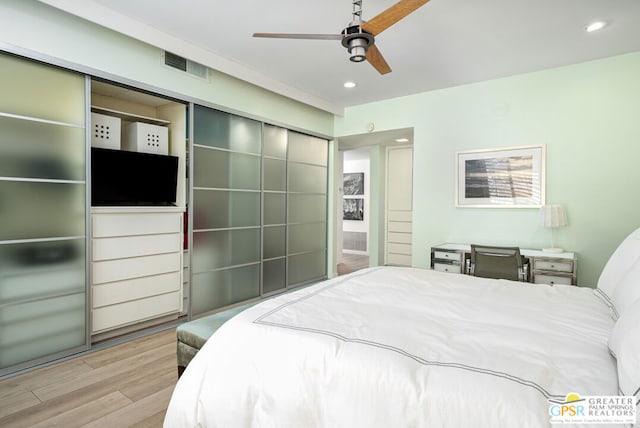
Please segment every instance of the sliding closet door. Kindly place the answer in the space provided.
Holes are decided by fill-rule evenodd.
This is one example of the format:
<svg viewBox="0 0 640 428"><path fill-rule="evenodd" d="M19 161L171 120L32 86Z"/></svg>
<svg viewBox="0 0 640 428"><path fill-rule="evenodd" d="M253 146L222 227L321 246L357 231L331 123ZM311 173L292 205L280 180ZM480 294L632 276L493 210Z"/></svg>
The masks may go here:
<svg viewBox="0 0 640 428"><path fill-rule="evenodd" d="M193 217L191 316L197 317L212 311L326 277L327 227L327 173L328 141L201 106L195 106L193 122L194 137L192 159L193 200L191 206Z"/></svg>
<svg viewBox="0 0 640 428"><path fill-rule="evenodd" d="M289 130L288 135L288 161L287 166L288 186L287 233L287 279L289 288L326 277L327 229L327 173L328 141Z"/></svg>
<svg viewBox="0 0 640 428"><path fill-rule="evenodd" d="M75 352L87 349L85 222L86 215L85 78L81 75L0 53L0 176L0 375Z"/></svg>
<svg viewBox="0 0 640 428"><path fill-rule="evenodd" d="M287 198L287 182L286 178L287 168L287 129L269 125L264 125L263 168L263 294L268 294L285 288L287 284L286 279L286 234L287 222L286 218Z"/></svg>
<svg viewBox="0 0 640 428"><path fill-rule="evenodd" d="M262 138L261 123L248 119L200 106L194 106L194 151L192 156L193 198L192 204L193 220L191 315L198 316L260 295L261 229L261 152Z"/></svg>

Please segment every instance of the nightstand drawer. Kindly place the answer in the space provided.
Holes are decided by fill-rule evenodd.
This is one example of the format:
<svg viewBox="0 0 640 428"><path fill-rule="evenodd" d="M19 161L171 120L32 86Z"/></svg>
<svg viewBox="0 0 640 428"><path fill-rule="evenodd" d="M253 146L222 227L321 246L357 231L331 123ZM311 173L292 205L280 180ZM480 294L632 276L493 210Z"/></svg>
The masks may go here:
<svg viewBox="0 0 640 428"><path fill-rule="evenodd" d="M552 271L572 273L574 269L573 268L573 261L548 260L544 260L534 259L534 270Z"/></svg>
<svg viewBox="0 0 640 428"><path fill-rule="evenodd" d="M433 268L435 270L441 272L457 273L461 273L461 266L457 264L443 263L434 263Z"/></svg>
<svg viewBox="0 0 640 428"><path fill-rule="evenodd" d="M534 282L540 284L549 284L553 285L557 284L572 285L572 276L549 275L547 274L535 274Z"/></svg>
<svg viewBox="0 0 640 428"><path fill-rule="evenodd" d="M462 261L462 253L456 252L434 251L434 259L441 260L447 260L459 263Z"/></svg>

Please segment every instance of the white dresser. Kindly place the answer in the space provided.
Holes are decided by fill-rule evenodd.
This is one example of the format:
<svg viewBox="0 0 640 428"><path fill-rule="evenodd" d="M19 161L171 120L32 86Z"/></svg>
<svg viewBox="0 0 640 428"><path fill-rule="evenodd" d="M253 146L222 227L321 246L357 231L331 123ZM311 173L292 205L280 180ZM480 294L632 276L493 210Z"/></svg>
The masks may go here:
<svg viewBox="0 0 640 428"><path fill-rule="evenodd" d="M91 331L93 335L151 320L172 315L178 316L182 309L183 267L183 209L175 207L106 207L92 209L91 270Z"/></svg>

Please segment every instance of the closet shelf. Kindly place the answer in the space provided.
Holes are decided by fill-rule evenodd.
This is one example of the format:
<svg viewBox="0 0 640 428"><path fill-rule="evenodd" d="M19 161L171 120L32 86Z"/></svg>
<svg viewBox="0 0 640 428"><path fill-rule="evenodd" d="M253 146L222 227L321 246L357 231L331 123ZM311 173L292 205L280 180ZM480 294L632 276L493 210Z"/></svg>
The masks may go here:
<svg viewBox="0 0 640 428"><path fill-rule="evenodd" d="M166 120L144 116L101 107L95 106L91 106L91 112L117 117L124 120L134 122L142 122L151 124L155 125L164 126L168 125L172 122Z"/></svg>

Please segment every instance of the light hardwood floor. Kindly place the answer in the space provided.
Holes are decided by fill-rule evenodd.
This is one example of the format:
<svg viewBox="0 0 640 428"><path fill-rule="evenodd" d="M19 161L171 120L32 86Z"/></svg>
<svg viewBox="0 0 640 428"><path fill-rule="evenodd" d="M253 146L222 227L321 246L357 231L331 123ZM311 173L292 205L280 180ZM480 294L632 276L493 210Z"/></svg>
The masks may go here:
<svg viewBox="0 0 640 428"><path fill-rule="evenodd" d="M175 327L167 330L64 361L53 365L5 379L0 381L0 427L144 427L161 427L169 400L177 381L176 342Z"/></svg>
<svg viewBox="0 0 640 428"><path fill-rule="evenodd" d="M176 338L175 327L167 330L86 354L19 375L0 380L0 427L109 427L161 427L169 400L177 381ZM368 256L345 254L341 273L351 272L368 266Z"/></svg>
<svg viewBox="0 0 640 428"><path fill-rule="evenodd" d="M338 264L337 269L338 274L341 275L359 270L364 268L369 267L369 256L349 253L343 253L341 263Z"/></svg>

